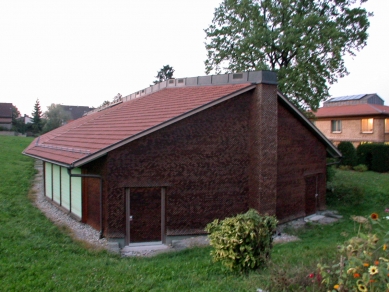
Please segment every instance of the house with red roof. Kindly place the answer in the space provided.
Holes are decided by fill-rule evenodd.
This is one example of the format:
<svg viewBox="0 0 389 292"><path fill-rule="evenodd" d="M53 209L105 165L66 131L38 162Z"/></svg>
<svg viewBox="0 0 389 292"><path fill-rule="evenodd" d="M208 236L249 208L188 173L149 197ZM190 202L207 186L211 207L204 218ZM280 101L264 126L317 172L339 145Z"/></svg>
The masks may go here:
<svg viewBox="0 0 389 292"><path fill-rule="evenodd" d="M324 135L336 145L343 141L349 141L353 143L355 147L362 143L370 142L383 143L389 143L389 106L385 106L383 100L376 94L361 94L359 95L345 96L333 98L325 102L322 108L319 108L315 114L315 124L318 129L322 131Z"/></svg>
<svg viewBox="0 0 389 292"><path fill-rule="evenodd" d="M10 130L12 127L12 103L0 103L0 127L6 130Z"/></svg>
<svg viewBox="0 0 389 292"><path fill-rule="evenodd" d="M204 234L205 225L217 218L222 219L254 208L263 214L276 215L280 222L284 222L309 215L325 208L326 156L341 157L340 152L317 128L278 91L276 73L267 71L258 71L210 76L170 79L124 97L109 107L95 109L83 117L37 138L24 150L24 154L43 161L44 165L44 191L47 199L76 218L100 231L101 235L118 242L123 246L128 244L150 242L168 243L175 238Z"/></svg>

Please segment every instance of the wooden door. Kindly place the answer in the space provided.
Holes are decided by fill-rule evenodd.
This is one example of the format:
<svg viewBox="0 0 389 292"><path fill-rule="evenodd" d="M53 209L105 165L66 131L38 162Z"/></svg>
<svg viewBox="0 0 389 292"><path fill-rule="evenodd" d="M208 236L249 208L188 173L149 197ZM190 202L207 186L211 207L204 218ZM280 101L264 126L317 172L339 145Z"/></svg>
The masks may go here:
<svg viewBox="0 0 389 292"><path fill-rule="evenodd" d="M127 190L126 200L127 202L126 221L127 219L126 228L127 232L126 237L126 243L151 242L162 242L162 222L163 200L161 188L131 188Z"/></svg>
<svg viewBox="0 0 389 292"><path fill-rule="evenodd" d="M318 174L315 175L305 176L305 214L306 216L314 214L317 212L317 204L318 178Z"/></svg>

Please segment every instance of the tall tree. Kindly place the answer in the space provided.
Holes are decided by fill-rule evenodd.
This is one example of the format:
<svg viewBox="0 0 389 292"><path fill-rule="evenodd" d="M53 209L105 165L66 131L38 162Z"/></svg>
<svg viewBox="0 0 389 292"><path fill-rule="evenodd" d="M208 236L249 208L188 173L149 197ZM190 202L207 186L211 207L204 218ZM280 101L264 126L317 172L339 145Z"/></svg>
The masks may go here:
<svg viewBox="0 0 389 292"><path fill-rule="evenodd" d="M154 77L158 79L153 82L155 84L156 84L163 81L170 79L173 77L173 74L175 70L171 66L167 65L165 65L157 72L157 76Z"/></svg>
<svg viewBox="0 0 389 292"><path fill-rule="evenodd" d="M303 109L317 109L320 102L328 98L330 85L336 82L340 78L348 74L343 58L347 54L354 56L356 52L365 47L368 35L367 30L370 24L368 18L371 14L361 7L362 3L368 0L340 0L224 0L215 11L212 23L205 31L207 39L206 46L208 57L205 64L207 74L211 73L232 72L259 70L272 70L278 73L279 88L293 103Z"/></svg>
<svg viewBox="0 0 389 292"><path fill-rule="evenodd" d="M45 133L50 131L61 126L71 119L71 116L69 112L65 111L61 105L52 103L51 105L47 107L47 111L43 114L46 118L46 120L45 124L43 128L43 132Z"/></svg>
<svg viewBox="0 0 389 292"><path fill-rule="evenodd" d="M36 134L41 132L43 124L42 121L42 112L40 104L39 99L37 99L34 106L34 110L32 113L32 128L34 133L36 133Z"/></svg>

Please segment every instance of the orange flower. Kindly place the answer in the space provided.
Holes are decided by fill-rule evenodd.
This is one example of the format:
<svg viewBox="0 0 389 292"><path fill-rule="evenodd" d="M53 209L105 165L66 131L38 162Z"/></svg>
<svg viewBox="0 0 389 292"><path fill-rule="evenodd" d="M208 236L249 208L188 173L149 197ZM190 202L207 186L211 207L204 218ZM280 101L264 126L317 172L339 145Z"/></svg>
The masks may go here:
<svg viewBox="0 0 389 292"><path fill-rule="evenodd" d="M370 279L369 282L372 283L376 282L376 280L372 279Z"/></svg>
<svg viewBox="0 0 389 292"><path fill-rule="evenodd" d="M353 274L354 278L358 278L361 277L359 273L354 273L354 276Z"/></svg>
<svg viewBox="0 0 389 292"><path fill-rule="evenodd" d="M379 261L377 259L375 262L374 260L374 265L378 266L379 265Z"/></svg>
<svg viewBox="0 0 389 292"><path fill-rule="evenodd" d="M334 284L334 289L338 290L340 286L337 284L335 286Z"/></svg>
<svg viewBox="0 0 389 292"><path fill-rule="evenodd" d="M369 264L367 263L363 263L364 268L365 267L369 267Z"/></svg>
<svg viewBox="0 0 389 292"><path fill-rule="evenodd" d="M370 217L372 218L370 219L377 220L379 217L377 213L372 213Z"/></svg>
<svg viewBox="0 0 389 292"><path fill-rule="evenodd" d="M383 247L384 252L387 248L387 245L385 243L383 246Z"/></svg>

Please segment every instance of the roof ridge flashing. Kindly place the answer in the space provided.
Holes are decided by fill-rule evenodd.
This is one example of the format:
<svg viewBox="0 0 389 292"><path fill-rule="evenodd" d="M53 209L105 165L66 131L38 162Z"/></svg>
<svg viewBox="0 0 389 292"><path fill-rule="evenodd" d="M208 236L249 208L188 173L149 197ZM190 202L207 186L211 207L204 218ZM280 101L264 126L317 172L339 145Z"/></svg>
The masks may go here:
<svg viewBox="0 0 389 292"><path fill-rule="evenodd" d="M131 94L123 97L123 102L129 101L153 93L157 92L166 88L179 88L183 87L204 86L210 86L234 84L252 83L255 84L272 84L277 85L277 76L275 72L269 71L251 71L247 72L235 73L230 73L214 75L210 75L193 77L179 78L169 79L165 81L160 82L156 84Z"/></svg>

